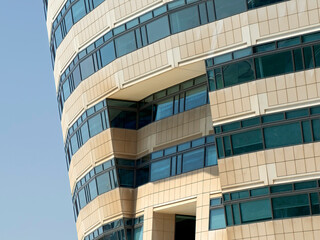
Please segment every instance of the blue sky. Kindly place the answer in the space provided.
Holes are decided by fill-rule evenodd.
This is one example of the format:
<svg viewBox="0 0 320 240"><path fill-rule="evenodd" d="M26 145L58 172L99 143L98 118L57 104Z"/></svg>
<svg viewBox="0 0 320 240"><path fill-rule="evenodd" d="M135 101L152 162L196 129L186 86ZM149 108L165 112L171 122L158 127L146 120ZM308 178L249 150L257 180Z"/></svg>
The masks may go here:
<svg viewBox="0 0 320 240"><path fill-rule="evenodd" d="M73 217L70 189L64 156L62 135L58 114L53 76L50 59L47 34L43 10L42 0L32 1L20 0L18 1L1 1L0 16L0 79L1 83L0 106L1 111L0 118L0 218L0 239L47 240L68 240L77 239L75 224Z"/></svg>

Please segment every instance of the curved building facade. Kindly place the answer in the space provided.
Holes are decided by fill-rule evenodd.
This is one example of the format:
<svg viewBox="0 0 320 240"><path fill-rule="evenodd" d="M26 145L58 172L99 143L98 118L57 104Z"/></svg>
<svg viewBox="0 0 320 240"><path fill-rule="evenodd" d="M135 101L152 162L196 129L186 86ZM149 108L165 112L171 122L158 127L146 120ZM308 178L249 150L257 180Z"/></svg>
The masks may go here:
<svg viewBox="0 0 320 240"><path fill-rule="evenodd" d="M320 16L320 2L316 0L128 0L119 1L97 0L44 0L44 5L57 98L65 148L67 169L69 176L74 215L79 240L175 240L248 239L320 239Z"/></svg>

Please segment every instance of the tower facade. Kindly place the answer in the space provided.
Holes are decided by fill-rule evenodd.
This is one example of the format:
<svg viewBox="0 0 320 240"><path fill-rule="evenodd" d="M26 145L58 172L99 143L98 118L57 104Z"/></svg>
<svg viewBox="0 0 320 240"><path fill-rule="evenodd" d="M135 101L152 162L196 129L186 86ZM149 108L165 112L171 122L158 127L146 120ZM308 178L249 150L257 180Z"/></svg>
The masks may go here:
<svg viewBox="0 0 320 240"><path fill-rule="evenodd" d="M320 0L124 0L120 1L100 0L44 0L45 13L60 116L76 226L79 240L131 240L284 239L320 239L320 100Z"/></svg>

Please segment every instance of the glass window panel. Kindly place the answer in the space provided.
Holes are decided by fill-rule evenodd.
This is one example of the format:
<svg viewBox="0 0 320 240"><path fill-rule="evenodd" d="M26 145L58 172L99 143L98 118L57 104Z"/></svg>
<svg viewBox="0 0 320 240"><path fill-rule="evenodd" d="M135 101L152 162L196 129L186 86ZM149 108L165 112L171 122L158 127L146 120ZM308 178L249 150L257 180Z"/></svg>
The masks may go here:
<svg viewBox="0 0 320 240"><path fill-rule="evenodd" d="M97 192L97 188L96 181L94 178L91 182L89 182L90 198L92 200L96 198L98 194Z"/></svg>
<svg viewBox="0 0 320 240"><path fill-rule="evenodd" d="M248 48L247 48L236 51L233 53L234 59L238 59L244 57L252 55L252 48L250 47Z"/></svg>
<svg viewBox="0 0 320 240"><path fill-rule="evenodd" d="M69 31L73 25L72 14L71 10L69 10L65 17L66 31L69 32Z"/></svg>
<svg viewBox="0 0 320 240"><path fill-rule="evenodd" d="M136 43L134 31L130 31L132 32L124 33L126 34L122 35L115 39L115 44L117 56L120 57L135 50L136 50Z"/></svg>
<svg viewBox="0 0 320 240"><path fill-rule="evenodd" d="M204 148L202 148L200 149L194 150L183 154L183 172L186 172L198 169L203 167L204 165Z"/></svg>
<svg viewBox="0 0 320 240"><path fill-rule="evenodd" d="M207 88L206 86L202 86L188 91L186 93L186 98L185 109L187 110L195 108L199 106L205 105L207 102Z"/></svg>
<svg viewBox="0 0 320 240"><path fill-rule="evenodd" d="M168 148L164 150L164 154L166 155L170 155L171 154L176 153L176 146L173 147L169 148Z"/></svg>
<svg viewBox="0 0 320 240"><path fill-rule="evenodd" d="M302 54L301 49L297 49L293 51L294 55L295 71L299 71L303 70L303 65Z"/></svg>
<svg viewBox="0 0 320 240"><path fill-rule="evenodd" d="M203 3L199 5L200 17L201 26L202 25L208 23L208 19L206 9L206 3Z"/></svg>
<svg viewBox="0 0 320 240"><path fill-rule="evenodd" d="M74 134L71 138L70 140L72 152L72 154L75 154L79 148L76 134Z"/></svg>
<svg viewBox="0 0 320 240"><path fill-rule="evenodd" d="M287 40L278 41L278 48L288 47L300 44L300 38L298 37L294 37L296 38L285 39Z"/></svg>
<svg viewBox="0 0 320 240"><path fill-rule="evenodd" d="M216 147L214 146L208 146L210 147L206 147L206 153L205 166L210 166L217 165L217 156Z"/></svg>
<svg viewBox="0 0 320 240"><path fill-rule="evenodd" d="M216 15L217 19L220 19L235 15L246 11L247 9L245 0L216 0L214 1L215 5Z"/></svg>
<svg viewBox="0 0 320 240"><path fill-rule="evenodd" d="M303 194L299 195L287 196L275 198L272 199L273 213L275 219L291 217L308 215L310 214L309 205L309 199L307 194Z"/></svg>
<svg viewBox="0 0 320 240"><path fill-rule="evenodd" d="M310 194L311 206L312 214L319 214L320 212L319 196L319 193L312 193Z"/></svg>
<svg viewBox="0 0 320 240"><path fill-rule="evenodd" d="M99 195L100 195L106 192L111 190L110 178L109 177L109 172L105 173L101 175L96 178L98 191Z"/></svg>
<svg viewBox="0 0 320 240"><path fill-rule="evenodd" d="M316 45L312 48L314 48L314 52L315 62L316 67L320 67L320 45Z"/></svg>
<svg viewBox="0 0 320 240"><path fill-rule="evenodd" d="M132 240L143 240L143 226L139 227L134 229L134 239Z"/></svg>
<svg viewBox="0 0 320 240"><path fill-rule="evenodd" d="M293 64L292 60L291 51L285 51L287 52L276 53L260 57L255 58L255 66L256 70L257 78L264 78L288 73L293 72Z"/></svg>
<svg viewBox="0 0 320 240"><path fill-rule="evenodd" d="M228 194L223 194L223 197L224 201L230 201L230 195Z"/></svg>
<svg viewBox="0 0 320 240"><path fill-rule="evenodd" d="M93 7L95 8L103 2L105 1L103 0L93 0Z"/></svg>
<svg viewBox="0 0 320 240"><path fill-rule="evenodd" d="M136 170L136 187L140 186L148 182L149 182L149 165L148 165Z"/></svg>
<svg viewBox="0 0 320 240"><path fill-rule="evenodd" d="M232 212L231 205L226 205L228 206L225 206L226 217L227 223L228 226L232 226L233 225L233 221Z"/></svg>
<svg viewBox="0 0 320 240"><path fill-rule="evenodd" d="M78 197L79 195L79 201L80 207L81 209L86 206L87 203L86 200L84 188L80 191L79 192Z"/></svg>
<svg viewBox="0 0 320 240"><path fill-rule="evenodd" d="M222 201L221 200L223 199L219 198L214 198L216 199L211 199L210 202L210 206L218 206L222 204Z"/></svg>
<svg viewBox="0 0 320 240"><path fill-rule="evenodd" d="M204 138L200 138L192 141L192 147L195 147L203 145L205 142L205 138L203 137Z"/></svg>
<svg viewBox="0 0 320 240"><path fill-rule="evenodd" d="M305 65L305 69L309 69L314 68L314 66L312 54L312 48L310 47L305 47L304 49L303 47L304 57Z"/></svg>
<svg viewBox="0 0 320 240"><path fill-rule="evenodd" d="M82 76L82 79L85 79L94 73L94 69L93 60L92 56L90 56L80 63L80 67Z"/></svg>
<svg viewBox="0 0 320 240"><path fill-rule="evenodd" d="M151 159L155 159L159 158L163 156L163 150L159 150L161 151L153 152L151 155Z"/></svg>
<svg viewBox="0 0 320 240"><path fill-rule="evenodd" d="M182 155L178 155L177 158L177 174L179 174L183 171L181 169L182 167Z"/></svg>
<svg viewBox="0 0 320 240"><path fill-rule="evenodd" d="M185 3L185 1L183 0L179 0L172 2L168 4L168 8L169 10L177 8L184 5Z"/></svg>
<svg viewBox="0 0 320 240"><path fill-rule="evenodd" d="M260 118L258 117L254 117L256 118L253 118L245 120L242 121L242 127L246 127L255 126L260 124Z"/></svg>
<svg viewBox="0 0 320 240"><path fill-rule="evenodd" d="M314 119L316 120L312 120L313 136L315 141L316 141L320 140L320 120L318 119Z"/></svg>
<svg viewBox="0 0 320 240"><path fill-rule="evenodd" d="M214 63L215 65L227 62L232 60L232 53L227 53L229 54L224 54L220 56L214 57Z"/></svg>
<svg viewBox="0 0 320 240"><path fill-rule="evenodd" d="M309 35L302 36L302 41L305 42L309 42L316 41L320 39L320 34L318 31L317 33L307 34Z"/></svg>
<svg viewBox="0 0 320 240"><path fill-rule="evenodd" d="M309 110L312 110L310 111L312 115L316 114L320 114L320 107L313 107Z"/></svg>
<svg viewBox="0 0 320 240"><path fill-rule="evenodd" d="M224 210L223 208L217 208L219 209L214 209L210 210L210 218L209 229L212 230L221 229L226 228L226 226Z"/></svg>
<svg viewBox="0 0 320 240"><path fill-rule="evenodd" d="M254 197L259 196L268 195L269 193L269 189L268 187L264 187L262 188L254 189L250 190L251 197L252 196Z"/></svg>
<svg viewBox="0 0 320 240"><path fill-rule="evenodd" d="M177 175L176 174L176 157L175 156L171 158L171 176Z"/></svg>
<svg viewBox="0 0 320 240"><path fill-rule="evenodd" d="M207 4L207 10L209 22L213 22L215 19L215 14L214 10L213 1L208 1Z"/></svg>
<svg viewBox="0 0 320 240"><path fill-rule="evenodd" d="M168 16L164 16L146 25L148 38L150 44L161 39L166 37L170 35L170 31L169 27Z"/></svg>
<svg viewBox="0 0 320 240"><path fill-rule="evenodd" d="M102 132L103 128L102 127L101 115L99 114L96 115L88 120L89 129L90 135L90 137L92 137L101 132Z"/></svg>
<svg viewBox="0 0 320 240"><path fill-rule="evenodd" d="M118 109L109 109L109 114L111 125L111 127L121 128L132 129L136 129L136 112L126 111L125 111Z"/></svg>
<svg viewBox="0 0 320 240"><path fill-rule="evenodd" d="M59 46L63 39L61 29L61 25L58 25L60 26L56 29L55 34L56 45Z"/></svg>
<svg viewBox="0 0 320 240"><path fill-rule="evenodd" d="M147 107L142 110L139 111L139 128L141 128L147 125L152 122L152 107L151 105Z"/></svg>
<svg viewBox="0 0 320 240"><path fill-rule="evenodd" d="M219 89L223 88L224 86L223 80L222 77L222 73L221 68L217 68L215 69L214 70L215 76L214 76L216 83L216 88Z"/></svg>
<svg viewBox="0 0 320 240"><path fill-rule="evenodd" d="M233 221L235 225L237 225L241 223L240 218L240 213L239 206L238 204L234 204L232 205L233 215Z"/></svg>
<svg viewBox="0 0 320 240"><path fill-rule="evenodd" d="M166 12L167 11L166 6L163 6L158 8L154 10L153 9L154 17L155 17L160 15Z"/></svg>
<svg viewBox="0 0 320 240"><path fill-rule="evenodd" d="M155 112L154 111L155 121L171 116L172 114L173 116L173 99L172 97L158 102L154 104L154 108Z"/></svg>
<svg viewBox="0 0 320 240"><path fill-rule="evenodd" d="M128 169L118 169L118 175L120 182L120 186L125 187L134 187L134 170Z"/></svg>
<svg viewBox="0 0 320 240"><path fill-rule="evenodd" d="M186 150L190 148L190 142L188 142L178 145L178 151L182 151Z"/></svg>
<svg viewBox="0 0 320 240"><path fill-rule="evenodd" d="M312 142L312 138L311 127L310 121L304 121L302 122L303 134L303 138L305 143L309 143Z"/></svg>
<svg viewBox="0 0 320 240"><path fill-rule="evenodd" d="M233 122L235 123L231 123L222 125L222 131L225 132L234 131L232 130L240 129L240 122Z"/></svg>
<svg viewBox="0 0 320 240"><path fill-rule="evenodd" d="M248 9L251 9L260 7L271 4L276 4L274 3L285 1L283 0L249 0L248 3Z"/></svg>
<svg viewBox="0 0 320 240"><path fill-rule="evenodd" d="M105 66L111 62L115 59L115 54L113 42L111 42L109 43L100 49L101 59L102 62L102 66Z"/></svg>
<svg viewBox="0 0 320 240"><path fill-rule="evenodd" d="M170 158L169 158L151 164L151 181L155 181L161 179L166 178L170 176Z"/></svg>
<svg viewBox="0 0 320 240"><path fill-rule="evenodd" d="M282 113L278 113L276 114L272 114L266 115L262 117L262 121L263 123L267 123L279 121L284 120L284 114Z"/></svg>
<svg viewBox="0 0 320 240"><path fill-rule="evenodd" d="M301 109L297 110L291 111L286 112L286 115L287 119L291 119L305 117L309 115L309 113L308 109Z"/></svg>
<svg viewBox="0 0 320 240"><path fill-rule="evenodd" d="M270 189L271 193L276 193L281 192L292 191L292 185L290 184L284 184L286 185L281 185L271 186Z"/></svg>
<svg viewBox="0 0 320 240"><path fill-rule="evenodd" d="M294 185L294 189L297 190L307 189L312 188L316 188L317 186L317 182L315 181L307 181L309 182L305 182L295 183Z"/></svg>
<svg viewBox="0 0 320 240"><path fill-rule="evenodd" d="M231 195L231 199L234 200L246 198L250 197L249 196L249 191L245 190L247 191L236 192L229 194Z"/></svg>
<svg viewBox="0 0 320 240"><path fill-rule="evenodd" d="M199 18L199 13L196 5L188 8L178 11L174 13L170 14L170 21L171 29L173 34L176 33L199 26L200 25Z"/></svg>
<svg viewBox="0 0 320 240"><path fill-rule="evenodd" d="M73 74L74 86L75 88L80 84L81 80L81 78L79 66L78 66L74 69Z"/></svg>
<svg viewBox="0 0 320 240"><path fill-rule="evenodd" d="M83 144L86 143L89 138L89 134L87 122L86 123L85 122L81 128L81 131Z"/></svg>
<svg viewBox="0 0 320 240"><path fill-rule="evenodd" d="M264 128L264 132L265 144L266 148L270 148L288 146L302 143L302 138L300 124L298 121L298 123L294 123L277 126L270 127Z"/></svg>
<svg viewBox="0 0 320 240"><path fill-rule="evenodd" d="M275 43L273 42L271 43L269 43L254 47L254 52L257 53L269 51L277 49L276 48Z"/></svg>
<svg viewBox="0 0 320 240"><path fill-rule="evenodd" d="M85 16L86 12L86 10L84 0L79 0L79 1L75 3L72 7L72 11L73 15L74 23L78 22L81 18Z"/></svg>
<svg viewBox="0 0 320 240"><path fill-rule="evenodd" d="M150 13L147 13L141 16L140 19L140 23L142 23L152 18L152 12L148 12Z"/></svg>
<svg viewBox="0 0 320 240"><path fill-rule="evenodd" d="M67 79L63 85L62 89L63 89L64 100L65 100L69 97L71 92L70 91L69 82Z"/></svg>
<svg viewBox="0 0 320 240"><path fill-rule="evenodd" d="M232 152L231 149L230 136L227 136L223 137L224 148L225 150L225 155L226 157L231 156Z"/></svg>
<svg viewBox="0 0 320 240"><path fill-rule="evenodd" d="M223 147L222 138L216 138L216 141L218 153L218 157L220 158L224 158L224 152Z"/></svg>
<svg viewBox="0 0 320 240"><path fill-rule="evenodd" d="M240 206L242 223L248 223L256 221L267 220L271 219L272 217L271 207L270 200L268 199L261 199L263 200L258 200L242 203L240 203Z"/></svg>
<svg viewBox="0 0 320 240"><path fill-rule="evenodd" d="M232 145L234 155L235 154L240 154L248 152L257 151L263 149L262 135L260 129L255 129L257 130L253 130L241 133L235 134L231 136L232 140Z"/></svg>

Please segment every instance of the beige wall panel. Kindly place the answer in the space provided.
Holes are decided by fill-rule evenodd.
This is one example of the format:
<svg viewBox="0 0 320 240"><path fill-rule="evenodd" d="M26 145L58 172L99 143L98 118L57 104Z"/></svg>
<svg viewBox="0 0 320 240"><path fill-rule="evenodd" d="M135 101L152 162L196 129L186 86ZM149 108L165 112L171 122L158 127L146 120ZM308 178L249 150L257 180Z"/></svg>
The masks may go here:
<svg viewBox="0 0 320 240"><path fill-rule="evenodd" d="M187 141L191 139L199 138L213 133L211 122L211 115L209 105L205 105L164 119L150 124L137 131L138 141L138 145L137 154L140 156L171 146L179 144Z"/></svg>
<svg viewBox="0 0 320 240"><path fill-rule="evenodd" d="M320 142L312 143L287 147L273 149L262 151L221 159L219 159L219 167L221 186L224 191L234 191L245 188L249 188L267 185L296 181L300 181L317 178L320 178Z"/></svg>
<svg viewBox="0 0 320 240"><path fill-rule="evenodd" d="M127 1L129 0L121 1L105 1L89 13L72 27L56 51L56 58L54 70L54 74L56 81L56 86L58 86L58 80L61 72L63 72L66 67L76 54L93 42L101 36L109 31L113 28L118 26L142 14L162 5L171 0L139 0ZM50 25L48 28L49 40L50 38L51 30L51 24L48 19L47 25Z"/></svg>
<svg viewBox="0 0 320 240"><path fill-rule="evenodd" d="M292 218L288 219L280 220L269 221L231 227L227 227L228 237L229 240L238 240L261 239L267 239L308 240L315 240L320 239L320 216L308 216L310 217Z"/></svg>
<svg viewBox="0 0 320 240"><path fill-rule="evenodd" d="M70 164L69 173L69 178L71 191L73 192L75 186L77 181L78 181L88 172L94 167L101 164L103 162L112 158L114 152L113 148L113 144L111 138L111 132L109 128L94 137L88 140L73 156Z"/></svg>
<svg viewBox="0 0 320 240"><path fill-rule="evenodd" d="M213 125L218 125L227 122L264 114L315 105L319 104L320 92L320 68L293 73L259 80L234 86L209 93Z"/></svg>

